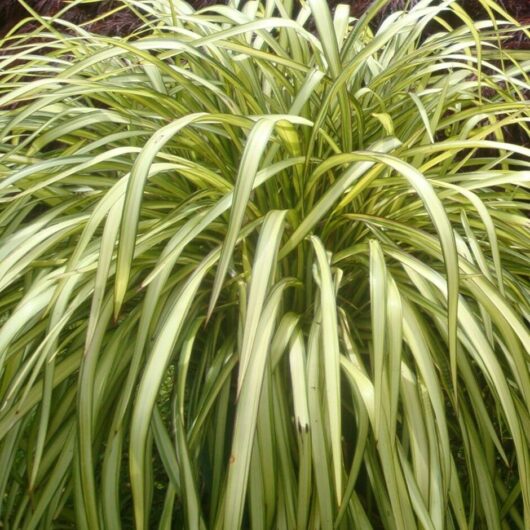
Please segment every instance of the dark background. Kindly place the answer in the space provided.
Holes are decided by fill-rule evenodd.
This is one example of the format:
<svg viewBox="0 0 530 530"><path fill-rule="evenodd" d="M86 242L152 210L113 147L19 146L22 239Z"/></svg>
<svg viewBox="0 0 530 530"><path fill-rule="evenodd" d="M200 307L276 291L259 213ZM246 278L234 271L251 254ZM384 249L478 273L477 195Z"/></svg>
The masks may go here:
<svg viewBox="0 0 530 530"><path fill-rule="evenodd" d="M94 23L89 24L86 29L109 36L126 35L139 25L139 21L133 13L125 10L121 11ZM65 13L63 18L77 24L85 23L119 5L115 0L102 0L98 2L72 8ZM4 34L29 15L25 8L16 0L0 0L0 36ZM497 0L499 4L522 23L530 24L530 0ZM39 14L48 16L55 14L66 5L65 0L26 0L27 4ZM372 0L328 0L332 7L339 3L349 3L351 7L351 15L359 17L370 4ZM459 4L476 20L485 18L486 14L480 4L479 0L460 0ZM390 11L401 9L408 4L407 0L389 0L385 11L380 14L380 18ZM224 0L188 0L196 9L217 3ZM530 41L522 38L510 43L510 47L520 47L529 48Z"/></svg>

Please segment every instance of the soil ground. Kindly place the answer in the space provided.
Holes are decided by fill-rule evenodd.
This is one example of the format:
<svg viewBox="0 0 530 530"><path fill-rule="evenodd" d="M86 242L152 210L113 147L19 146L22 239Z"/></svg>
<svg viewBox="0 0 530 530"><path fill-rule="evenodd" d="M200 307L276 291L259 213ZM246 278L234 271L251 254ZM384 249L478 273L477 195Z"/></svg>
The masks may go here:
<svg viewBox="0 0 530 530"><path fill-rule="evenodd" d="M122 10L110 16L89 25L88 29L95 32L111 36L118 35L126 35L140 24L133 12ZM85 23L107 12L120 4L115 0L101 0L96 2L74 7L65 12L64 18L76 24ZM27 11L18 0L0 0L0 36L3 35L28 15ZM497 2L522 23L530 24L530 0L497 0ZM45 16L54 15L68 4L66 0L25 0L27 4L38 13ZM330 0L329 3L333 6L339 3L350 3L352 16L360 16L370 4L372 0ZM478 0L461 0L459 2L474 19L484 18L485 14ZM389 0L386 12L400 9L407 4L407 0ZM194 7L198 8L214 4L224 0L188 0ZM518 42L511 43L510 47L529 47L530 41L519 38Z"/></svg>

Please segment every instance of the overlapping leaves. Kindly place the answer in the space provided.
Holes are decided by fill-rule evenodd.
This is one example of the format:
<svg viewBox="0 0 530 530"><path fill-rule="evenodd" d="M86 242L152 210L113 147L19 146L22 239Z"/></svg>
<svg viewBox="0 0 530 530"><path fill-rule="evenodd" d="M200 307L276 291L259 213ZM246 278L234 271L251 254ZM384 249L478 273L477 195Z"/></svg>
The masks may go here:
<svg viewBox="0 0 530 530"><path fill-rule="evenodd" d="M127 39L105 39L58 20L44 20L32 34L5 37L0 64L0 518L4 528L257 528L522 529L530 526L529 222L527 217L530 178L528 54L502 49L502 41L514 32L503 20L474 23L452 2L419 1L410 12L391 15L374 34L368 23L385 2L378 0L360 21L350 19L343 5L332 16L324 3L315 0L295 12L290 1L218 6L195 12L186 4L127 0L145 25Z"/></svg>

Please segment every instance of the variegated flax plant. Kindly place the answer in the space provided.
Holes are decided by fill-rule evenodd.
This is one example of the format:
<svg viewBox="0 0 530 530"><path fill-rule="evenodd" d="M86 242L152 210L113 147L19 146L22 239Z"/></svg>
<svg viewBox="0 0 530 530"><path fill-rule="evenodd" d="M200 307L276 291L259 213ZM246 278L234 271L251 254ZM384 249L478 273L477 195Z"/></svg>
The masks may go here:
<svg viewBox="0 0 530 530"><path fill-rule="evenodd" d="M343 4L332 13L323 0L295 5L289 0L224 4L196 11L181 0L124 0L113 9L129 8L142 20L140 28L126 38L108 38L60 19L33 15L32 24L15 27L1 42L0 71L0 527L5 530L250 529L524 530L530 528L530 243L529 52L503 45L522 29L493 0L481 0L489 19L474 22L456 2L421 0L373 25L386 1L377 0L358 21Z"/></svg>

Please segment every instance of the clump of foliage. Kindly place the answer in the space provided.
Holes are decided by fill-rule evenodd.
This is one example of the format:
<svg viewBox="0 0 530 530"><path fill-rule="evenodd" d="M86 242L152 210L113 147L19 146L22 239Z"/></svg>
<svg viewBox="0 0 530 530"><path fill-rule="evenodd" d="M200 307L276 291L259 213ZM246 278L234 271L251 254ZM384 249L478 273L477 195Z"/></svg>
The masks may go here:
<svg viewBox="0 0 530 530"><path fill-rule="evenodd" d="M0 519L4 529L237 528L529 529L530 523L529 218L530 149L509 140L529 135L529 53L501 47L516 29L494 2L483 1L492 19L474 23L456 2L420 0L409 11L389 15L374 35L369 24L386 2L377 0L359 21L340 5L332 17L325 1L312 0L294 14L290 1L209 7L197 12L184 2L130 1L143 25L127 39L108 39L66 22L41 19L37 31L4 39L0 69Z"/></svg>

